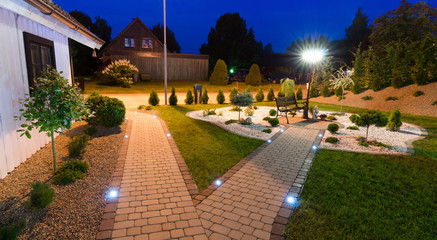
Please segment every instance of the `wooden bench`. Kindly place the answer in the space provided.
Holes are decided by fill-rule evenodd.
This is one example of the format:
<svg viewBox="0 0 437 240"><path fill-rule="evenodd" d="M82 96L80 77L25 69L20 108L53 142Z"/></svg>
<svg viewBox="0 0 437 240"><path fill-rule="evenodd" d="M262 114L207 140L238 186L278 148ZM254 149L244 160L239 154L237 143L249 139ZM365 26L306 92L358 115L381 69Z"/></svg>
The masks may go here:
<svg viewBox="0 0 437 240"><path fill-rule="evenodd" d="M284 112L287 120L287 124L289 124L288 117L288 113L294 111L298 110L305 109L308 107L306 103L307 102L298 103L296 100L294 95L290 97L282 97L276 98L275 96L275 99L277 107L277 113L276 117L278 117L278 113L280 112Z"/></svg>

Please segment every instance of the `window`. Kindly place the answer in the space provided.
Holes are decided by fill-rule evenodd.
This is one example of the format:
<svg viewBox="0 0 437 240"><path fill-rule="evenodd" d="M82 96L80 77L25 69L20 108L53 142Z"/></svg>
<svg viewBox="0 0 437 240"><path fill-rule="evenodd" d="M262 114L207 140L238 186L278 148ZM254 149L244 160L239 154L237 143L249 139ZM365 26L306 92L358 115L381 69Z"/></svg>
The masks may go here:
<svg viewBox="0 0 437 240"><path fill-rule="evenodd" d="M152 40L150 39L143 39L142 42L142 48L152 48Z"/></svg>
<svg viewBox="0 0 437 240"><path fill-rule="evenodd" d="M125 47L132 48L134 47L134 39L132 38L125 38Z"/></svg>
<svg viewBox="0 0 437 240"><path fill-rule="evenodd" d="M41 72L49 66L56 68L55 63L55 58L53 41L48 40L29 33L23 32L24 39L26 59L29 87L31 87L30 93L35 86L34 78L35 79L41 76Z"/></svg>

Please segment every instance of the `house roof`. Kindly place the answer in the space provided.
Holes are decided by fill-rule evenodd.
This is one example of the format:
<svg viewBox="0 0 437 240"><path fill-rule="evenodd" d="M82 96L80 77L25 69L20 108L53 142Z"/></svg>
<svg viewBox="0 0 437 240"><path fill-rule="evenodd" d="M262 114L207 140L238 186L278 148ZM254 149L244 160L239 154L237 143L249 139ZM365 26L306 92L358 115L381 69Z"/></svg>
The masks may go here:
<svg viewBox="0 0 437 240"><path fill-rule="evenodd" d="M112 43L118 42L116 41L124 36L124 35L134 24L139 23L146 31L150 33L150 34L159 45L163 47L163 44L153 33L140 19L139 17L135 17L132 22L119 34L103 49L101 53L105 52L106 49L110 49L110 47L114 44Z"/></svg>

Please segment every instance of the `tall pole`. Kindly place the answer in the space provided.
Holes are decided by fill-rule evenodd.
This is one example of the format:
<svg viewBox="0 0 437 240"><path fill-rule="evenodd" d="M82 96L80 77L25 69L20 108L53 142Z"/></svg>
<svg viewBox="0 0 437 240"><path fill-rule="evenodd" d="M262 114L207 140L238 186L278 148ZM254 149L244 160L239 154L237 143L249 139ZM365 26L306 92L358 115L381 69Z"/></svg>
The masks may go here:
<svg viewBox="0 0 437 240"><path fill-rule="evenodd" d="M164 27L163 25L164 31L164 76L165 94L165 105L167 105L167 47L166 30L166 5L165 0L163 0L164 21Z"/></svg>

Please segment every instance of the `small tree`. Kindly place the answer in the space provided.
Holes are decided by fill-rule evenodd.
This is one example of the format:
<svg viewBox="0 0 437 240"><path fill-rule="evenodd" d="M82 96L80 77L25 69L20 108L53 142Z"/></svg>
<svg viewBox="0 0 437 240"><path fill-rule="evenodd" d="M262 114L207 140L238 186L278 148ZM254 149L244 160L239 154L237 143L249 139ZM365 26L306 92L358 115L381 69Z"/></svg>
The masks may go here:
<svg viewBox="0 0 437 240"><path fill-rule="evenodd" d="M399 131L399 130L402 125L401 117L401 113L400 113L399 109L395 109L397 110L392 111L388 120L387 129L389 129L391 131Z"/></svg>
<svg viewBox="0 0 437 240"><path fill-rule="evenodd" d="M238 95L238 90L235 88L231 89L231 91L229 97L229 98L231 102L232 98Z"/></svg>
<svg viewBox="0 0 437 240"><path fill-rule="evenodd" d="M264 94L261 86L260 86L258 91L255 97L257 102L262 102L264 99Z"/></svg>
<svg viewBox="0 0 437 240"><path fill-rule="evenodd" d="M330 97L330 95L329 82L324 82L323 85L322 89L322 93L321 93L323 97Z"/></svg>
<svg viewBox="0 0 437 240"><path fill-rule="evenodd" d="M303 98L303 91L301 86L299 86L297 91L296 94L296 99L298 100L302 100Z"/></svg>
<svg viewBox="0 0 437 240"><path fill-rule="evenodd" d="M153 106L157 106L158 105L160 100L157 93L153 88L150 94L149 99L149 101L148 99L149 104Z"/></svg>
<svg viewBox="0 0 437 240"><path fill-rule="evenodd" d="M245 83L248 85L256 86L261 84L262 77L261 75L259 66L256 64L252 64L252 65L250 69L248 74L245 79Z"/></svg>
<svg viewBox="0 0 437 240"><path fill-rule="evenodd" d="M274 93L273 89L274 88L270 87L267 97L267 101L273 101L274 99L274 95L275 97Z"/></svg>
<svg viewBox="0 0 437 240"><path fill-rule="evenodd" d="M175 89L176 88L172 87L171 94L169 98L169 104L172 106L176 106L177 104L178 99L177 98L175 91Z"/></svg>
<svg viewBox="0 0 437 240"><path fill-rule="evenodd" d="M231 100L231 104L234 105L239 106L239 113L238 120L240 120L240 115L241 109L242 107L251 106L253 103L253 97L252 93L246 91L243 93L238 93L237 96L233 97Z"/></svg>
<svg viewBox="0 0 437 240"><path fill-rule="evenodd" d="M310 91L310 97L318 97L319 95L319 91L316 85L315 81L314 80L311 84Z"/></svg>
<svg viewBox="0 0 437 240"><path fill-rule="evenodd" d="M350 116L350 120L358 126L366 127L367 128L366 133L366 140L367 142L369 126L374 125L377 127L383 127L387 125L388 120L385 114L381 112L374 110L369 110L369 111L362 113L359 114L359 116L355 115L355 114Z"/></svg>
<svg viewBox="0 0 437 240"><path fill-rule="evenodd" d="M22 116L14 116L18 121L23 119L28 122L20 125L22 129L16 130L23 133L20 136L24 135L31 139L30 132L35 128L51 137L54 163L54 171L56 171L56 156L54 138L54 133L61 133L66 129L70 129L73 121L79 121L85 118L89 113L84 99L80 92L76 87L69 84L68 80L64 78L54 69L48 68L36 81L33 95L21 100L20 101Z"/></svg>
<svg viewBox="0 0 437 240"><path fill-rule="evenodd" d="M191 90L189 88L186 95L185 103L190 105L191 104L194 102L194 97Z"/></svg>
<svg viewBox="0 0 437 240"><path fill-rule="evenodd" d="M219 104L223 104L225 100L225 97L222 90L220 88L217 96L216 99Z"/></svg>
<svg viewBox="0 0 437 240"><path fill-rule="evenodd" d="M336 93L338 93L340 94L339 98L341 103L341 113L342 111L342 101L340 100L344 99L344 89L348 87L349 86L354 84L354 82L352 79L352 77L354 70L348 70L344 71L341 67L337 72L337 77L333 76L333 79L331 80L330 81L331 86L333 86L335 90L336 88ZM341 88L341 92L340 90Z"/></svg>
<svg viewBox="0 0 437 240"><path fill-rule="evenodd" d="M294 95L294 85L295 87L294 81L288 78L281 80L281 88L279 92L281 93L281 96L290 97ZM278 95L279 97L279 94Z"/></svg>
<svg viewBox="0 0 437 240"><path fill-rule="evenodd" d="M219 59L218 59L214 68L214 70L212 74L211 75L209 80L212 85L225 85L227 84L229 79L228 76L226 63L223 60Z"/></svg>
<svg viewBox="0 0 437 240"><path fill-rule="evenodd" d="M123 87L128 88L133 84L133 80L132 79L133 75L137 74L138 72L138 68L129 62L131 61L126 59L120 59L122 60L117 60L113 62L105 68L102 72L103 75L108 77L112 81L117 83Z"/></svg>
<svg viewBox="0 0 437 240"><path fill-rule="evenodd" d="M206 88L205 88L201 97L200 98L200 102L203 104L208 104L209 98L209 96L208 96Z"/></svg>

